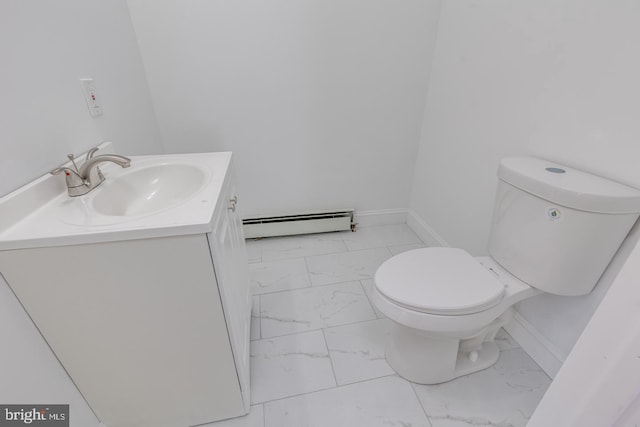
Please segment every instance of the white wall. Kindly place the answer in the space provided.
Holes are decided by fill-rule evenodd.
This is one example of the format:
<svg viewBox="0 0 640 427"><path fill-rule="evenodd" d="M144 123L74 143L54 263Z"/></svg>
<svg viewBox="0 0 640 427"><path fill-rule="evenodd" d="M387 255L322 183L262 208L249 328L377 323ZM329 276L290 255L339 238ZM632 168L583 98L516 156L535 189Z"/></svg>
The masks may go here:
<svg viewBox="0 0 640 427"><path fill-rule="evenodd" d="M638 380L640 376L640 330L638 326L640 322L640 289L637 284L640 273L640 245L636 245L622 266L609 291L587 325L565 363L547 391L527 426L532 427L560 426L567 427L595 427L608 426L627 427L640 425L640 397L638 393Z"/></svg>
<svg viewBox="0 0 640 427"><path fill-rule="evenodd" d="M440 0L275 0L267 2L259 0L128 0L142 54L162 135L168 150L175 152L230 150L234 151L244 216L320 209L353 207L359 210L407 208L422 118Z"/></svg>
<svg viewBox="0 0 640 427"><path fill-rule="evenodd" d="M504 0L462 0L443 2L410 208L450 245L464 248L477 255L486 253L496 182L495 172L500 158L509 155L534 155L603 175L640 188L640 119L640 57L638 53L640 3L631 1L609 2L586 0L519 2ZM566 356L604 293L599 289L585 298L538 297L520 304L519 311L549 342Z"/></svg>
<svg viewBox="0 0 640 427"><path fill-rule="evenodd" d="M142 65L125 1L65 0L52 2L38 1L4 0L0 4L0 51L3 55L0 76L0 197L67 161L66 154L83 152L105 140L112 140L117 150L125 155L159 152L162 148ZM104 116L91 119L80 88L79 78L92 77L103 105Z"/></svg>
<svg viewBox="0 0 640 427"><path fill-rule="evenodd" d="M117 150L124 154L134 154L162 152L162 147L127 7L125 1L73 0L27 2L20 0L0 1L0 50L2 57L0 76L0 195L6 194L66 161L66 153L80 153L104 140L112 140ZM69 403L71 407L71 427L97 426L97 420L4 281L0 277L0 335L3 341L0 356L0 403ZM105 115L95 119L90 118L79 84L80 77L94 77Z"/></svg>

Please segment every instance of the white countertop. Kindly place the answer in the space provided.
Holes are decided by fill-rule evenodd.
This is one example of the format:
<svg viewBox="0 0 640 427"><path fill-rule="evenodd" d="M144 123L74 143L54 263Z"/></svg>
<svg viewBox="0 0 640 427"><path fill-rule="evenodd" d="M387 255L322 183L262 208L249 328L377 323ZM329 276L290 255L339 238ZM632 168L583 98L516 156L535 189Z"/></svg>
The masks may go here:
<svg viewBox="0 0 640 427"><path fill-rule="evenodd" d="M109 181L137 169L169 163L194 165L204 171L206 176L201 187L180 204L154 212L140 215L120 216L101 215L92 209L93 198L100 192L100 187L83 196L68 197L63 176L46 175L0 199L0 250L10 250L40 247L60 246L203 233L212 231L211 221L231 160L231 152L142 156L131 156L131 168L123 169L112 163L101 163L101 169L106 179L102 186L108 185Z"/></svg>

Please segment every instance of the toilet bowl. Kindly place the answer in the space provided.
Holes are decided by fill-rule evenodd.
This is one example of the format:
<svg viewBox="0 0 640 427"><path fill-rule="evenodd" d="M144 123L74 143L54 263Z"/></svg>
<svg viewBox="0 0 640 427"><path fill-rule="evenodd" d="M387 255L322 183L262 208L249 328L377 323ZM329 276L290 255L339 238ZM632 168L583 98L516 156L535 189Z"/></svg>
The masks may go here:
<svg viewBox="0 0 640 427"><path fill-rule="evenodd" d="M387 360L394 370L402 376L414 382L428 384L443 382L490 366L497 360L499 352L494 340L496 332L511 319L511 306L519 301L543 293L514 277L489 257L473 257L462 249L437 247L418 249L402 253L388 260L376 272L372 299L377 308L395 323L386 351Z"/></svg>
<svg viewBox="0 0 640 427"><path fill-rule="evenodd" d="M439 383L489 367L497 361L500 352L494 341L496 332L512 318L513 305L525 299L544 293L567 296L588 294L594 287L633 224L638 218L640 210L640 191L616 182L544 160L530 157L502 159L498 171L498 187L489 242L489 256L475 257L461 249L440 247L416 249L393 256L378 268L372 293L372 303L395 323L385 348L386 360L398 374L413 382L425 384Z"/></svg>

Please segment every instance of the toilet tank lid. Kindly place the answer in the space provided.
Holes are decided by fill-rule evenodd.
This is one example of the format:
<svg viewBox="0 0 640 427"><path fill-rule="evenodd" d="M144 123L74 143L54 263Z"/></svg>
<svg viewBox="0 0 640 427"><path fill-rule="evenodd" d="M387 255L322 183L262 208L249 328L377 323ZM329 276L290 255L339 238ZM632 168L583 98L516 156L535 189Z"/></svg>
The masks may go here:
<svg viewBox="0 0 640 427"><path fill-rule="evenodd" d="M497 177L513 186L554 203L567 207L590 212L612 214L619 214L640 213L640 190L602 177L549 161L533 157L511 157L500 160Z"/></svg>

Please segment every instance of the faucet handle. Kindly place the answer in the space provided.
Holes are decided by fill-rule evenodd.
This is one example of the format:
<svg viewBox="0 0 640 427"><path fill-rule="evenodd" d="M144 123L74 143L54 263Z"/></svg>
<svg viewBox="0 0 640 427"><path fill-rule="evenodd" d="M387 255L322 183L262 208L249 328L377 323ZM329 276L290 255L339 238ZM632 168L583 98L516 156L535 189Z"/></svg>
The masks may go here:
<svg viewBox="0 0 640 427"><path fill-rule="evenodd" d="M52 175L57 175L63 172L64 172L68 180L69 179L77 179L81 181L83 181L78 172L70 168L65 166L62 166L48 172Z"/></svg>
<svg viewBox="0 0 640 427"><path fill-rule="evenodd" d="M70 172L74 172L73 171L66 167L59 167L55 169L54 169L49 172L52 175L57 175L61 173L66 170Z"/></svg>
<svg viewBox="0 0 640 427"><path fill-rule="evenodd" d="M65 176L66 183L69 196L75 196L80 195L85 193L84 189L87 185L77 172L72 169L62 166L49 172L53 175L57 175L64 172Z"/></svg>

